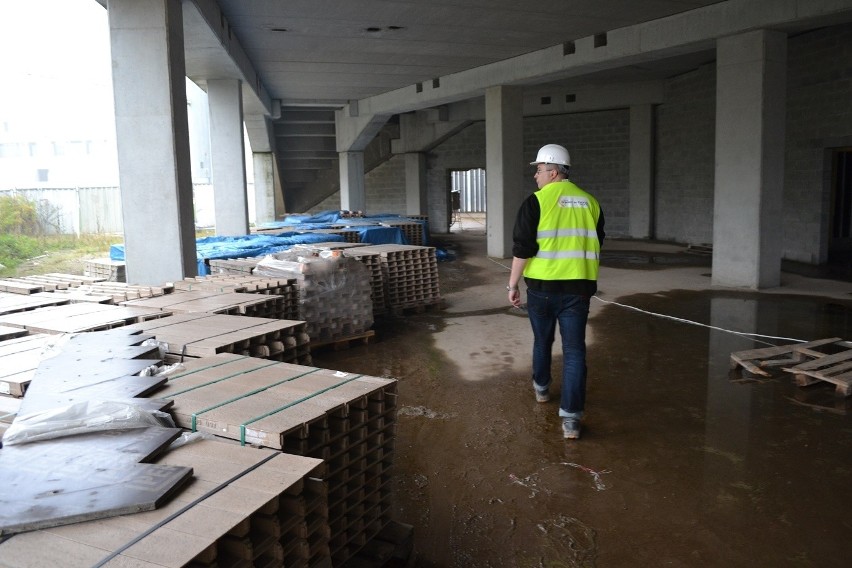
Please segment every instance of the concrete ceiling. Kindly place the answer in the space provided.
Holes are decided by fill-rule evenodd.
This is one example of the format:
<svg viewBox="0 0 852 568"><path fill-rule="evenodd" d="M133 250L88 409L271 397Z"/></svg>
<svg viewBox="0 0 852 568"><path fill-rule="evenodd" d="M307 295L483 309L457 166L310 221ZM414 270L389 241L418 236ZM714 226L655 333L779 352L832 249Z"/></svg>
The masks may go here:
<svg viewBox="0 0 852 568"><path fill-rule="evenodd" d="M283 105L335 106L511 58L548 47L717 3L713 0L543 0L525 3L514 0L273 0L217 0L231 34L237 38L271 99L279 99ZM658 78L695 67L696 56L624 69L625 79ZM197 72L211 76L209 65L203 65L204 49L187 49L188 68L193 61ZM618 80L618 73L609 73L606 80Z"/></svg>

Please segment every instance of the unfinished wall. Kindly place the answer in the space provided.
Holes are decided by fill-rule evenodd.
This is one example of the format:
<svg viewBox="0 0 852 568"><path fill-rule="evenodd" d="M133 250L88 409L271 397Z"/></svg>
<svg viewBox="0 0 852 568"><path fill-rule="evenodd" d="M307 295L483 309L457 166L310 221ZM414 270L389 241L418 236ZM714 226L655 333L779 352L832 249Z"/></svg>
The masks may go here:
<svg viewBox="0 0 852 568"><path fill-rule="evenodd" d="M852 25L821 29L790 38L788 42L788 72L784 210L783 222L784 230L784 258L816 264L827 261L831 188L829 182L831 174L830 148L852 147L852 28Z"/></svg>
<svg viewBox="0 0 852 568"><path fill-rule="evenodd" d="M533 161L540 146L550 143L563 144L569 151L572 164L569 178L577 185L597 198L604 212L606 232L609 237L627 236L629 232L628 214L629 204L629 109L616 110L526 118L524 122L524 153L526 162ZM530 193L536 189L532 176L534 169L531 165L528 178Z"/></svg>
<svg viewBox="0 0 852 568"><path fill-rule="evenodd" d="M654 238L662 240L693 244L712 243L713 215L715 136L715 101L716 65L707 65L694 71L672 79L666 84L665 103L657 107L656 164L656 182L654 204L656 221Z"/></svg>

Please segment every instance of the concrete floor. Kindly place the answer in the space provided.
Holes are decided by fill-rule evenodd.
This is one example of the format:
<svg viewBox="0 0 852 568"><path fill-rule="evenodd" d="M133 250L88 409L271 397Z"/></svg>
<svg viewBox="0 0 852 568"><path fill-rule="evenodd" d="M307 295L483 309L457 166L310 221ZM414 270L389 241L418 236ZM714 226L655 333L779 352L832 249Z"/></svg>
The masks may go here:
<svg viewBox="0 0 852 568"><path fill-rule="evenodd" d="M674 245L606 241L598 298L592 300L588 338L589 377L586 428L580 441L562 440L556 403L536 404L530 384L531 333L526 318L509 308L505 290L509 260L486 258L483 224L466 223L436 243L455 253L456 259L439 264L445 310L376 321L376 343L316 355L314 365L400 379L394 474L394 519L415 526L415 549L410 565L424 567L757 566L846 567L852 557L852 416L852 402L836 396L829 386L796 387L788 375L759 379L728 370L730 352L791 340L750 339L721 329L807 340L836 336L852 340L852 283L784 274L782 287L759 293L710 287L710 258L692 255ZM713 329L655 315L662 314L718 327Z"/></svg>

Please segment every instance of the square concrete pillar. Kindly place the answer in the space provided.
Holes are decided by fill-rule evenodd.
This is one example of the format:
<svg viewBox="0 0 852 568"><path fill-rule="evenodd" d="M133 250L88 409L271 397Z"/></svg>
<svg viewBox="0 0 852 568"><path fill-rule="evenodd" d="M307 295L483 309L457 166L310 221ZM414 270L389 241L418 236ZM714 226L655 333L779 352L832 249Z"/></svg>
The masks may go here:
<svg viewBox="0 0 852 568"><path fill-rule="evenodd" d="M523 157L523 90L519 87L498 86L487 89L485 97L486 115L486 186L488 206L486 228L487 233L486 240L488 257L507 258L511 256L513 224L518 210L524 198L530 192L524 190L524 177L525 165L535 157Z"/></svg>
<svg viewBox="0 0 852 568"><path fill-rule="evenodd" d="M133 284L158 285L197 274L193 197L188 127L182 10L181 3L168 0L110 0L108 4L117 143L123 220L127 282Z"/></svg>
<svg viewBox="0 0 852 568"><path fill-rule="evenodd" d="M217 236L236 236L245 235L249 233L247 191L245 165L245 151L243 121L241 81L232 79L207 80L210 121L211 157L212 180L214 192L215 224Z"/></svg>
<svg viewBox="0 0 852 568"><path fill-rule="evenodd" d="M712 281L714 285L757 289L780 286L785 129L786 83L786 36L783 32L760 30L731 37L720 38L717 43L717 93Z"/></svg>
<svg viewBox="0 0 852 568"><path fill-rule="evenodd" d="M426 161L426 157L424 153L418 152L405 153L405 176L406 214L411 215L420 215L424 214L428 211L427 198Z"/></svg>
<svg viewBox="0 0 852 568"><path fill-rule="evenodd" d="M366 212L366 197L365 178L364 157L363 152L339 152L340 176L340 190L341 208L345 210Z"/></svg>
<svg viewBox="0 0 852 568"><path fill-rule="evenodd" d="M653 184L654 168L654 109L651 104L635 105L630 107L629 142L629 233L632 238L643 239L652 238L654 234Z"/></svg>
<svg viewBox="0 0 852 568"><path fill-rule="evenodd" d="M255 225L276 221L275 192L274 165L273 154L269 152L254 152L252 156L253 162L255 209Z"/></svg>

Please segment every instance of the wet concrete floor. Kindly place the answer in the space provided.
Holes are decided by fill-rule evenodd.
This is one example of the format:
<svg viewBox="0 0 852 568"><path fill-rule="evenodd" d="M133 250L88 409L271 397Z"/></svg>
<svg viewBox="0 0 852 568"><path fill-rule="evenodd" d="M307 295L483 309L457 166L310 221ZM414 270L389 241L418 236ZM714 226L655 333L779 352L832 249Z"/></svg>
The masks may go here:
<svg viewBox="0 0 852 568"><path fill-rule="evenodd" d="M806 340L835 336L852 339L852 284L785 277L785 285L771 293L740 292L710 287L709 263L658 250L613 254L602 268L599 299L592 299L588 341L589 378L585 427L581 441L562 440L558 417L558 396L546 404L535 403L530 380L531 333L526 318L509 309L505 291L509 261L486 257L484 232L470 231L440 239L456 257L439 265L445 309L401 317L379 318L375 326L377 342L343 351L318 353L313 363L324 367L400 379L393 481L393 519L415 526L411 567L766 566L847 567L852 561L852 402L836 396L830 386L795 387L789 374L760 379L729 370L730 352L793 341L751 338L646 313L663 314L721 328Z"/></svg>

